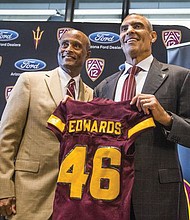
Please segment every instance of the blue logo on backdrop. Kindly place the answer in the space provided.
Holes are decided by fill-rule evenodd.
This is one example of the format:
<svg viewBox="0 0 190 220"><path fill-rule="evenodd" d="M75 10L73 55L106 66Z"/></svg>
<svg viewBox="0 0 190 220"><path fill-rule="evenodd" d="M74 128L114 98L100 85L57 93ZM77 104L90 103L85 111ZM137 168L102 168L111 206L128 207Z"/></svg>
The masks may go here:
<svg viewBox="0 0 190 220"><path fill-rule="evenodd" d="M125 68L125 64L120 64L122 65L119 65L118 69L120 70L124 70Z"/></svg>
<svg viewBox="0 0 190 220"><path fill-rule="evenodd" d="M1 29L0 30L0 41L4 42L7 41L11 41L17 39L19 35L17 32L11 30Z"/></svg>
<svg viewBox="0 0 190 220"><path fill-rule="evenodd" d="M120 40L120 36L118 34L111 32L95 32L91 34L90 33L89 38L90 40L96 43L107 44L109 44L117 42Z"/></svg>
<svg viewBox="0 0 190 220"><path fill-rule="evenodd" d="M36 71L44 69L46 67L46 63L40 60L36 59L21 59L23 60L19 60L15 63L15 67L20 70L25 71Z"/></svg>

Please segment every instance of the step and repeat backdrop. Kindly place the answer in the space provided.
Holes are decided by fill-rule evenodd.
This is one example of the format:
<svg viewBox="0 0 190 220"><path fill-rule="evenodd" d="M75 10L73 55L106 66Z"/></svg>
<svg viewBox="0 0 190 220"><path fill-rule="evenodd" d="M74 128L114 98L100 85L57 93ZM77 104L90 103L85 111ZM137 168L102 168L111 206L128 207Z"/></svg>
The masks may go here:
<svg viewBox="0 0 190 220"><path fill-rule="evenodd" d="M120 46L119 35L120 24L88 23L42 22L5 22L0 22L0 117L13 86L20 74L25 71L32 71L49 70L57 67L57 60L58 40L63 32L64 28L70 27L78 29L84 32L89 38L91 42L91 57L83 68L82 75L84 82L93 88L105 78L120 69L125 60L125 58ZM153 54L159 61L167 62L167 47L170 46L190 41L190 30L181 26L158 26L160 25L154 27L158 34L158 39L153 46Z"/></svg>
<svg viewBox="0 0 190 220"><path fill-rule="evenodd" d="M125 58L120 46L119 35L120 24L98 23L80 23L58 22L14 22L2 21L0 24L0 119L7 100L16 81L20 74L26 71L36 71L53 69L58 66L57 61L58 40L63 32L63 29L71 27L83 31L89 38L91 42L91 58L86 63L82 71L82 77L85 83L93 88L105 78L122 68ZM190 30L185 27L176 25L170 26L155 25L154 28L158 34L158 39L153 46L153 55L159 60L163 62L170 62L175 63L175 58L168 60L168 48L185 43L190 41ZM179 145L179 155L183 169L185 181L184 179L187 195L190 194L189 185L190 181L189 168L187 157L190 158L190 150L186 148L184 154L184 147ZM183 66L183 59L176 64ZM173 53L178 57L178 52Z"/></svg>

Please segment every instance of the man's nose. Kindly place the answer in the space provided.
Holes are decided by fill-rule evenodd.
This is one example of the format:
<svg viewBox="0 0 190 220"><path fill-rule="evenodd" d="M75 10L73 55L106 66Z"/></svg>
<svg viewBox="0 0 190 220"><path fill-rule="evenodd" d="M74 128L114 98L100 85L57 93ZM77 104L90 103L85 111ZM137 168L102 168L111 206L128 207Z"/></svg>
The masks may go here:
<svg viewBox="0 0 190 220"><path fill-rule="evenodd" d="M134 27L129 25L127 31L128 34L131 33L135 32L135 29L133 28Z"/></svg>
<svg viewBox="0 0 190 220"><path fill-rule="evenodd" d="M73 49L72 46L73 45L69 43L66 49L67 50L69 51Z"/></svg>

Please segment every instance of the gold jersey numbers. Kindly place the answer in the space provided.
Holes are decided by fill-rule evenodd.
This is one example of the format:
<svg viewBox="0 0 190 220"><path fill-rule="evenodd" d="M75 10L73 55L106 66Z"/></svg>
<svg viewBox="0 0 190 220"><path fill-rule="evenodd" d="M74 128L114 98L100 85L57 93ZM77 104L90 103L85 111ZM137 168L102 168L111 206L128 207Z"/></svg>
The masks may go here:
<svg viewBox="0 0 190 220"><path fill-rule="evenodd" d="M97 149L94 156L93 163L92 173L86 173L85 170L86 164L86 160L87 146L81 146L77 145L65 158L62 162L58 178L58 182L66 184L70 184L70 198L74 198L81 199L82 197L83 187L85 187L89 177L90 185L90 193L93 198L101 200L114 200L119 195L120 189L120 175L119 168L121 164L121 152L116 148L108 146L101 147ZM102 182L107 182L106 187L102 187ZM105 159L110 162L103 164L103 162Z"/></svg>

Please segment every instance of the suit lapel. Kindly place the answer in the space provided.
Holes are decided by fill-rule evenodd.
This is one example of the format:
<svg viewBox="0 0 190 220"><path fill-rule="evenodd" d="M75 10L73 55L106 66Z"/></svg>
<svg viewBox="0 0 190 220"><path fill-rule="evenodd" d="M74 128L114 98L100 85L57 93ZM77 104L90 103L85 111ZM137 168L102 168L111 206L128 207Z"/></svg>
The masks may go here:
<svg viewBox="0 0 190 220"><path fill-rule="evenodd" d="M112 99L114 100L116 89L117 83L119 79L119 78L122 74L124 70L120 71L116 73L110 78L108 79L110 80L105 79L106 81L105 87L103 89L103 93L105 98Z"/></svg>
<svg viewBox="0 0 190 220"><path fill-rule="evenodd" d="M61 86L60 80L58 72L58 68L55 69L46 73L45 78L46 83L51 95L57 106L58 106L60 102L63 98Z"/></svg>
<svg viewBox="0 0 190 220"><path fill-rule="evenodd" d="M81 77L80 79L79 84L79 96L78 100L82 101L86 101L90 100L90 94L89 94L85 85L82 81Z"/></svg>
<svg viewBox="0 0 190 220"><path fill-rule="evenodd" d="M163 64L158 62L156 59L154 59L149 71L143 87L142 92L142 93L149 94L155 94L156 92L167 78L168 76L168 70L167 66L163 66Z"/></svg>

